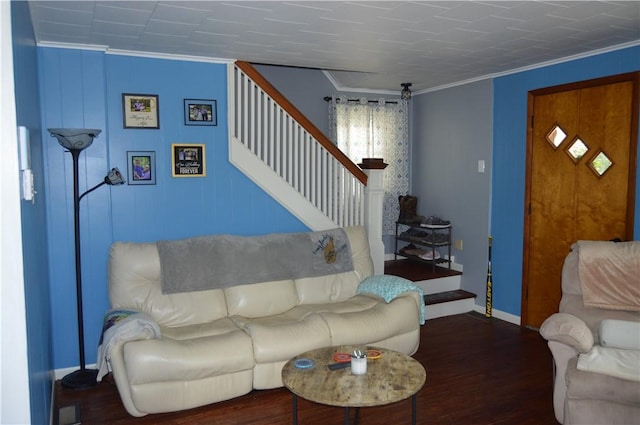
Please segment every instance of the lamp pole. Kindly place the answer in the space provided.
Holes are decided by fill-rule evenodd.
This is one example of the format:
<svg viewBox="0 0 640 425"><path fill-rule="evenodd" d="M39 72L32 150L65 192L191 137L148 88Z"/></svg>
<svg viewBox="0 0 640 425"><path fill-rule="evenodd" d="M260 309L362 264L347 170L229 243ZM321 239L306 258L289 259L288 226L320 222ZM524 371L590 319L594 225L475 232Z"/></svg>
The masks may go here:
<svg viewBox="0 0 640 425"><path fill-rule="evenodd" d="M69 149L73 160L73 181L74 191L73 195L74 215L75 266L77 319L79 352L80 369L69 374L62 378L62 385L68 388L79 389L86 389L96 385L97 369L86 369L85 362L84 332L83 321L83 316L81 258L80 235L80 204L78 169L79 155L83 149Z"/></svg>
<svg viewBox="0 0 640 425"><path fill-rule="evenodd" d="M82 150L90 146L101 130L97 129L65 128L49 128L50 135L57 139L60 145L68 150L72 156L73 170L73 193L75 260L76 296L79 354L80 369L70 373L63 377L61 381L64 387L79 390L91 388L97 384L98 369L86 369L85 360L82 284L80 235L80 200L86 195L104 184L119 185L124 183L124 179L117 168L113 168L107 175L104 180L81 195L79 193L79 156Z"/></svg>

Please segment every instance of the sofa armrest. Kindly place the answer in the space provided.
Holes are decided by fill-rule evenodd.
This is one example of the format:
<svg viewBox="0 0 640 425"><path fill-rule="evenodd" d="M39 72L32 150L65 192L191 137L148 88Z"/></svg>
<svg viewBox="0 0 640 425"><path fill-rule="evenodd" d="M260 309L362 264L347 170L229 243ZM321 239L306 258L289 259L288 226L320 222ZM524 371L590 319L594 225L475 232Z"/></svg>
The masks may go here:
<svg viewBox="0 0 640 425"><path fill-rule="evenodd" d="M108 363L111 359L111 352L114 347L122 345L127 342L136 340L149 339L157 339L161 338L161 333L159 325L147 313L132 309L109 309L105 314L103 324L102 333L99 341L96 365L98 369L98 373L97 380L100 381L108 372Z"/></svg>
<svg viewBox="0 0 640 425"><path fill-rule="evenodd" d="M426 309L424 301L424 294L423 289L411 281L407 279L393 275L378 275L371 276L363 280L359 285L357 289L357 294L372 294L383 299L388 303L398 296L413 296L417 303L420 315L419 321L422 326L426 320Z"/></svg>
<svg viewBox="0 0 640 425"><path fill-rule="evenodd" d="M568 345L580 353L586 353L591 349L594 343L594 338L592 333L588 326L582 320L577 317L567 313L555 313L545 320L540 328L540 333L547 341L556 341Z"/></svg>

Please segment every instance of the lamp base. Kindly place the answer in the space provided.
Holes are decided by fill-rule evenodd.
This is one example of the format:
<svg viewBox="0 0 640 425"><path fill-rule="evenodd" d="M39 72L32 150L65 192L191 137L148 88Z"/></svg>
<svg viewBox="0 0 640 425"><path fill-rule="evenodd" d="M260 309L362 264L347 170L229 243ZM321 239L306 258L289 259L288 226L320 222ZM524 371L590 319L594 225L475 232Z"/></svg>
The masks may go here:
<svg viewBox="0 0 640 425"><path fill-rule="evenodd" d="M91 388L97 385L97 379L98 369L80 369L68 374L62 378L61 382L63 387L76 390L83 390Z"/></svg>

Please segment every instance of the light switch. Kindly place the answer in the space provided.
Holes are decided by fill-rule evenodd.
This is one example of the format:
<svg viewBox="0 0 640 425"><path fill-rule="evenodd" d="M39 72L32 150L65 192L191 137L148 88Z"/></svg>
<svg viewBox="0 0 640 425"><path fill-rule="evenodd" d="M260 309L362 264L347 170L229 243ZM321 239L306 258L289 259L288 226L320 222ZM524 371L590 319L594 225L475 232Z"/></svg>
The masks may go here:
<svg viewBox="0 0 640 425"><path fill-rule="evenodd" d="M485 160L478 160L478 173L484 173L485 171Z"/></svg>
<svg viewBox="0 0 640 425"><path fill-rule="evenodd" d="M22 171L22 196L24 200L29 201L35 203L34 197L36 192L34 189L34 180L32 170L28 169Z"/></svg>

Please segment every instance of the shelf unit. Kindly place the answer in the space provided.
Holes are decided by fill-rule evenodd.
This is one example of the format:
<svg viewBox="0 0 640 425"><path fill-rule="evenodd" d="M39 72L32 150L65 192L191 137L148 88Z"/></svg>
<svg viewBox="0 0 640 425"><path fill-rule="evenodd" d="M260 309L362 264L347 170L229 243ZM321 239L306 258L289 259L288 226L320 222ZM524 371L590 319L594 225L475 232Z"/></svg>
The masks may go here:
<svg viewBox="0 0 640 425"><path fill-rule="evenodd" d="M451 269L451 248L452 242L451 235L452 225L431 225L415 223L408 223L397 221L396 225L394 258L401 256L413 260L424 262L432 265L435 270L436 264L447 263L448 268ZM425 247L425 253L431 252L431 259L405 252L402 251L409 244L413 244L419 246ZM446 257L437 249L446 248ZM406 244L399 248L398 242L406 242ZM441 258L436 258L436 252L440 254Z"/></svg>

